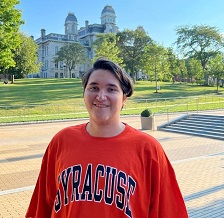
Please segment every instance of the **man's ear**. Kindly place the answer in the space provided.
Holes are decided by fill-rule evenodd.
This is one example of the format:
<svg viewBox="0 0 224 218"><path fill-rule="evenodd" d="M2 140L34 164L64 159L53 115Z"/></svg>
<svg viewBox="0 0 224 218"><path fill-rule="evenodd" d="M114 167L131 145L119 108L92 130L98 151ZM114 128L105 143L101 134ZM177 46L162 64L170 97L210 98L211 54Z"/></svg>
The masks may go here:
<svg viewBox="0 0 224 218"><path fill-rule="evenodd" d="M125 94L123 97L123 101L121 110L122 110L127 100L127 96Z"/></svg>

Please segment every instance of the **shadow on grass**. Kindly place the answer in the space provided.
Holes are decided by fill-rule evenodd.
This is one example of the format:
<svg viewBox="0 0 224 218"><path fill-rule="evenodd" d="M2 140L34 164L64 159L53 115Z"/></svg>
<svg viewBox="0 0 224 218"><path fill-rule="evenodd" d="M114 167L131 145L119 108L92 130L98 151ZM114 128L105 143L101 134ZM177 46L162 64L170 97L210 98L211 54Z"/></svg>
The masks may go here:
<svg viewBox="0 0 224 218"><path fill-rule="evenodd" d="M23 80L19 80L14 83L16 84L11 84L7 86L0 86L0 91L1 95L0 104L10 104L8 105L15 104L46 104L57 101L72 100L74 101L75 98L82 98L82 85L80 79L25 79Z"/></svg>
<svg viewBox="0 0 224 218"><path fill-rule="evenodd" d="M201 86L193 84L176 84L164 83L160 84L160 88L156 94L156 90L155 83L153 86L153 84L149 82L147 86L147 83L137 83L135 87L135 92L139 93L138 94L137 97L135 94L134 97L135 99L140 97L141 95L141 98L165 98L182 97L197 96L210 94L214 94L215 88L216 87L209 87ZM161 95L156 95L159 94Z"/></svg>

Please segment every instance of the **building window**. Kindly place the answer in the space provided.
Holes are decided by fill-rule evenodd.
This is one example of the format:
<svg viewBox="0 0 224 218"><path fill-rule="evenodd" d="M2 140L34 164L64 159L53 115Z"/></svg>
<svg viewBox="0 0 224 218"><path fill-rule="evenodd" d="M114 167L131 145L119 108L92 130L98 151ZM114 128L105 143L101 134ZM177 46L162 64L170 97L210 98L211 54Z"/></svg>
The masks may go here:
<svg viewBox="0 0 224 218"><path fill-rule="evenodd" d="M48 60L45 60L44 63L44 69L48 69Z"/></svg>
<svg viewBox="0 0 224 218"><path fill-rule="evenodd" d="M55 49L55 56L58 52L58 46L56 46Z"/></svg>
<svg viewBox="0 0 224 218"><path fill-rule="evenodd" d="M44 48L42 48L41 53L42 53L42 57L46 56L45 55L44 50Z"/></svg>
<svg viewBox="0 0 224 218"><path fill-rule="evenodd" d="M48 56L48 49L47 45L44 49L45 55L46 56Z"/></svg>
<svg viewBox="0 0 224 218"><path fill-rule="evenodd" d="M75 31L75 26L76 25L72 24L72 32L74 35Z"/></svg>
<svg viewBox="0 0 224 218"><path fill-rule="evenodd" d="M55 62L55 68L58 69L58 62Z"/></svg>
<svg viewBox="0 0 224 218"><path fill-rule="evenodd" d="M59 62L60 64L60 69L63 69L64 65L65 64L61 61Z"/></svg>
<svg viewBox="0 0 224 218"><path fill-rule="evenodd" d="M63 78L63 73L60 73L60 78Z"/></svg>
<svg viewBox="0 0 224 218"><path fill-rule="evenodd" d="M55 78L58 78L58 73L56 71L55 76Z"/></svg>

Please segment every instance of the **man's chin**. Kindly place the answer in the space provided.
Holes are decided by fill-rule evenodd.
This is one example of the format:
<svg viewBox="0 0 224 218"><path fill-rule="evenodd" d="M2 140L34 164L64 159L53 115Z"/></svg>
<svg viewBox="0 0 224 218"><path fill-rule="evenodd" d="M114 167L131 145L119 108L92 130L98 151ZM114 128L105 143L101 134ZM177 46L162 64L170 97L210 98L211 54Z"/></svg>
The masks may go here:
<svg viewBox="0 0 224 218"><path fill-rule="evenodd" d="M111 120L109 116L97 116L96 118L95 116L95 120L94 118L95 122L97 122L99 124L103 125L107 124L111 122Z"/></svg>

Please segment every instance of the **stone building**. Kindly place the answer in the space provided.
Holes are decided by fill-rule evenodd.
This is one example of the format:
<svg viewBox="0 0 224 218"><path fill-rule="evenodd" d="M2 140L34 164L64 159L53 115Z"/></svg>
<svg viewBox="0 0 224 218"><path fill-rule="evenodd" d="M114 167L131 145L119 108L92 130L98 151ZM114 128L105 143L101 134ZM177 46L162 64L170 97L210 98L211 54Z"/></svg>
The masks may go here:
<svg viewBox="0 0 224 218"><path fill-rule="evenodd" d="M114 9L110 6L106 5L103 9L101 13L101 24L89 24L89 21L85 21L85 26L78 29L78 21L74 13L68 13L68 14L65 20L65 34L52 33L46 34L46 30L44 29L41 30L41 37L35 40L36 44L39 46L38 53L38 61L42 63L42 66L38 75L41 78L68 78L69 74L68 70L63 62L55 63L54 60L55 56L62 46L63 47L66 43L73 42L78 42L82 44L86 49L86 54L89 61L94 57L94 52L92 44L96 38L96 34L103 33L115 33L118 31L118 27L116 25L116 17ZM72 72L72 77L75 78L80 77L83 72L89 67L89 62L84 65L80 65L75 68Z"/></svg>

